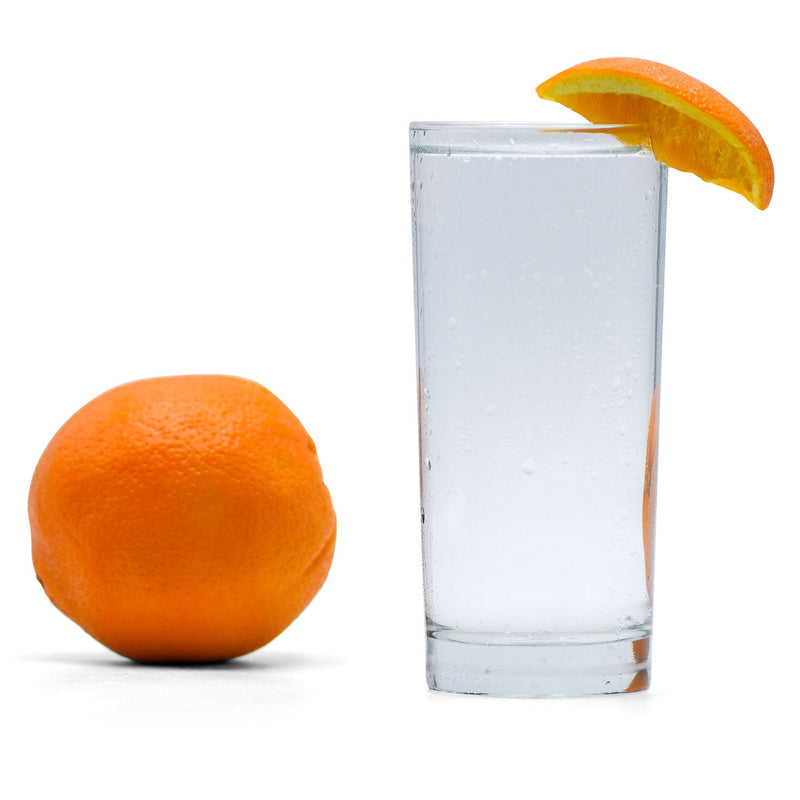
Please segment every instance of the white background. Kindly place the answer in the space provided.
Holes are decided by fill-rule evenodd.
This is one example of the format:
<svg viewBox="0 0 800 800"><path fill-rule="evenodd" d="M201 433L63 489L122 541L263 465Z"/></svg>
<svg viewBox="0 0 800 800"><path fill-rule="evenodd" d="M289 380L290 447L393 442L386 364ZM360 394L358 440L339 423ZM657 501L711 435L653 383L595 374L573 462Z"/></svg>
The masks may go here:
<svg viewBox="0 0 800 800"><path fill-rule="evenodd" d="M46 2L22 0L0 5L0 223L2 403L0 577L2 726L12 740L3 747L0 780L13 797L215 797L219 796L310 797L329 790L353 797L797 797L797 691L798 425L796 382L798 333L796 27L784 2L629 4L408 0L404 2ZM653 686L646 694L581 700L513 701L432 694L425 686L417 488L416 411L407 131L411 119L578 120L573 113L535 97L537 83L575 62L606 55L643 56L679 67L723 91L757 123L773 154L778 179L772 207L761 213L737 195L672 170L668 224ZM30 562L26 502L31 473L46 442L71 413L101 391L131 379L188 372L226 372L254 378L282 397L315 438L340 522L337 551L329 581L305 613L280 638L259 652L222 666L174 668L136 666L104 649L52 607L35 580Z"/></svg>

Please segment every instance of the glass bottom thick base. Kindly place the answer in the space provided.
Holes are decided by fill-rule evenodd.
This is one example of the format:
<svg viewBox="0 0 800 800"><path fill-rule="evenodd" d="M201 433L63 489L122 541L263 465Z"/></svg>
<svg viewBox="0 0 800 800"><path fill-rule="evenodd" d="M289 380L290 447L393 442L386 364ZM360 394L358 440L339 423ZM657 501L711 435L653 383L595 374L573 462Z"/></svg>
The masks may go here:
<svg viewBox="0 0 800 800"><path fill-rule="evenodd" d="M434 630L427 635L427 681L430 689L452 693L524 698L575 697L637 692L648 688L650 681L650 637L587 641L574 638L548 638L468 635L446 630Z"/></svg>

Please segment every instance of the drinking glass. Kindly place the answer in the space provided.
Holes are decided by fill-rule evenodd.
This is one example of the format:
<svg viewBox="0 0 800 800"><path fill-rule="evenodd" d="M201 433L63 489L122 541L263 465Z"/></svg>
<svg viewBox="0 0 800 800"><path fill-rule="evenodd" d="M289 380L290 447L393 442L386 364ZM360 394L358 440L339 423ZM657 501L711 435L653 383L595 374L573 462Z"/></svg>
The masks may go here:
<svg viewBox="0 0 800 800"><path fill-rule="evenodd" d="M654 158L640 130L624 126L419 122L410 126L424 592L427 628L427 677L430 688L450 692L525 697L594 695L636 691L649 687L654 531L667 169Z"/></svg>

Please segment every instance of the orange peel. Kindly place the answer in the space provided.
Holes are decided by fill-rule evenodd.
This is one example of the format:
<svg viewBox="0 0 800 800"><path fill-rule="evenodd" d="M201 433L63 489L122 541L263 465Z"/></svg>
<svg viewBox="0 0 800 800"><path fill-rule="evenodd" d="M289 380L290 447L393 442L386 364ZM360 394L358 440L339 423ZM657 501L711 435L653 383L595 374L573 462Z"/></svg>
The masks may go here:
<svg viewBox="0 0 800 800"><path fill-rule="evenodd" d="M586 61L558 73L538 86L537 93L541 98L557 102L575 111L593 123L632 123L642 128L649 138L655 157L670 167L695 174L706 181L720 185L744 196L759 209L766 209L771 200L774 184L774 167L767 145L756 127L740 109L716 90L681 71L657 62L634 58L613 57Z"/></svg>

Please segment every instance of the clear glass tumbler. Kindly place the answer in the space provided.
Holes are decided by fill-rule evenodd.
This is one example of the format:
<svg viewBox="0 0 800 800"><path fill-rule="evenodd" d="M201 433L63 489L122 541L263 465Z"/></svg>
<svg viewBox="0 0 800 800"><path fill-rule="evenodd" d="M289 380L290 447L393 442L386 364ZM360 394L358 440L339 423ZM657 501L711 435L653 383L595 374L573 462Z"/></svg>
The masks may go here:
<svg viewBox="0 0 800 800"><path fill-rule="evenodd" d="M430 688L451 692L523 697L592 695L642 690L649 686L655 494L667 171L641 143L643 137L629 126L552 126L482 123L413 123L410 128L418 375L423 564L427 633L427 675Z"/></svg>

